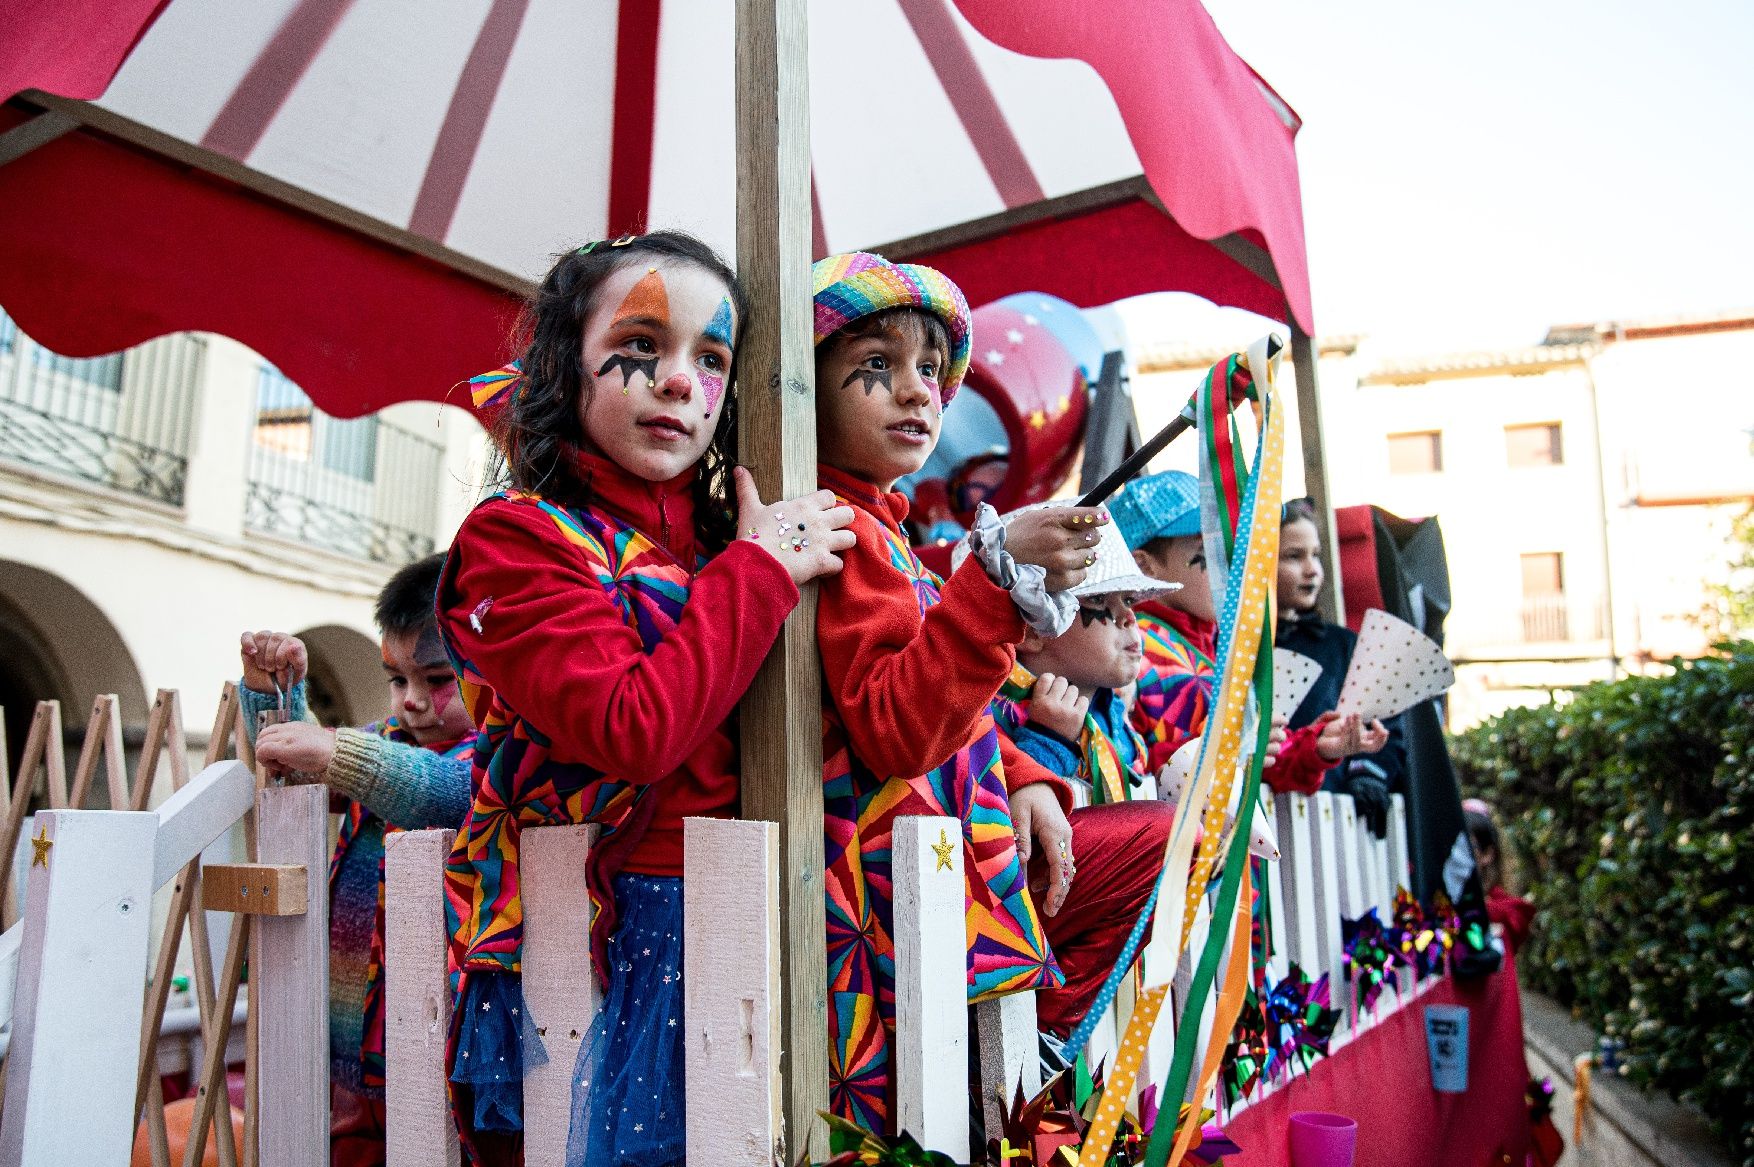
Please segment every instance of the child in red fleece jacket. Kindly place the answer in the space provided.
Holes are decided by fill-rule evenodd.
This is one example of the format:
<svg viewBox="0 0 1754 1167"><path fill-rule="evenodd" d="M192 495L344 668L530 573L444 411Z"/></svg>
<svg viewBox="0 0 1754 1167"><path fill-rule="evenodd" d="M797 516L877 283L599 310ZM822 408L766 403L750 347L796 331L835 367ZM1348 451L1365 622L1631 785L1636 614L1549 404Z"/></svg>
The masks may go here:
<svg viewBox="0 0 1754 1167"><path fill-rule="evenodd" d="M856 543L820 591L818 634L826 682L824 718L831 1103L836 1112L876 1131L889 1127L894 1110L888 1057L894 1034L890 832L896 815L948 815L963 823L970 1000L1037 989L1040 1027L1063 1037L1081 1018L1155 885L1172 816L1166 804L1147 802L1070 811L1070 789L996 731L990 705L1014 665L1026 618L1058 630L1076 613L1058 599L1094 561L1101 511L1069 507L1022 517L1006 529L987 507L971 541L977 550L945 580L924 569L900 526L909 505L893 484L923 466L937 441L941 415L967 369L971 344L969 311L957 287L935 270L858 253L825 258L814 267L819 481L853 507Z"/></svg>
<svg viewBox="0 0 1754 1167"><path fill-rule="evenodd" d="M736 751L726 723L799 597L797 585L838 568L851 515L824 491L768 507L729 459L731 356L748 304L733 274L707 246L683 234L661 233L584 246L557 259L528 312L529 341L518 367L479 379L477 408L498 408L492 431L503 453L511 488L480 503L459 529L437 592L438 621L476 727L471 805L446 868L452 962L462 975L453 1022L450 1075L470 1163L513 1164L521 1157L523 1067L548 1054L521 990L520 836L525 827L593 821L602 827L586 873L596 913L589 945L604 999L577 1058L572 1147L593 1167L666 1167L683 1159L682 971L682 822L687 816L732 816L739 800ZM783 539L789 523L810 528L807 546ZM727 496L735 477L736 523Z"/></svg>

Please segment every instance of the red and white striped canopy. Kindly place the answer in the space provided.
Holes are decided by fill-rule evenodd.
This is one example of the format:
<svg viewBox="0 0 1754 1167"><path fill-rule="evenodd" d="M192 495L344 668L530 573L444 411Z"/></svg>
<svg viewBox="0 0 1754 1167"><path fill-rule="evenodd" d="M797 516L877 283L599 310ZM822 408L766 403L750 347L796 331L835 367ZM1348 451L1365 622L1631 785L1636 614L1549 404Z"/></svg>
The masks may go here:
<svg viewBox="0 0 1754 1167"><path fill-rule="evenodd" d="M0 53L0 93L23 93L0 112L0 303L49 346L75 354L106 351L181 327L227 332L265 353L331 411L350 415L401 399L443 396L457 380L500 361L515 297L564 248L646 226L687 228L731 254L735 238L734 4L726 0L135 0L0 1L0 25L22 30ZM874 247L943 265L977 304L1027 286L1087 305L1173 287L1310 325L1290 112L1227 47L1196 0L810 0L811 138L818 252Z"/></svg>

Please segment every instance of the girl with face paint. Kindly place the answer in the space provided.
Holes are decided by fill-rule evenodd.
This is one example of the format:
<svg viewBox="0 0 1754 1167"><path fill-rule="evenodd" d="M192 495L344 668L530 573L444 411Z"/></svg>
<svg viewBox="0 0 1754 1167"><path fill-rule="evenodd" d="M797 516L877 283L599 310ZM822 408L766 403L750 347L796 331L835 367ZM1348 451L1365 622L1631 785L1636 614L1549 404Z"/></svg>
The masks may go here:
<svg viewBox="0 0 1754 1167"><path fill-rule="evenodd" d="M682 822L689 816L732 817L738 806L737 756L727 723L807 581L839 569L852 515L825 491L767 506L729 455L735 446L734 351L749 305L737 279L711 250L685 234L659 233L586 245L559 258L526 313L524 349L517 365L476 380L478 399L503 458L506 490L480 503L460 528L439 586L439 626L478 733L471 804L446 870L453 959L462 976L451 1048L453 1100L469 1163L511 1163L521 1158L523 1068L537 1058L575 1057L529 1010L521 992L520 832L524 826L593 821L601 827L586 874L597 914L589 941L603 1006L576 1055L570 1162L591 1167L658 1167L683 1161Z"/></svg>

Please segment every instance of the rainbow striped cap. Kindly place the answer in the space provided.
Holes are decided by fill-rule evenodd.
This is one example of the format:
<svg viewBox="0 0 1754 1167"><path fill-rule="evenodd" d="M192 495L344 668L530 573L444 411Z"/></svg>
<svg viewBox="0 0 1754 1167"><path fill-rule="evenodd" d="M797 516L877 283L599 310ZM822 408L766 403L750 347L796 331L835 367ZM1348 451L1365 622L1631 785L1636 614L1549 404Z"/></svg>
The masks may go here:
<svg viewBox="0 0 1754 1167"><path fill-rule="evenodd" d="M972 347L972 321L967 301L955 283L937 269L915 264L895 264L873 253L854 252L826 257L813 263L814 343L819 344L851 322L894 307L917 307L941 318L950 336L951 348L949 364L941 384L943 402L948 405L969 369Z"/></svg>

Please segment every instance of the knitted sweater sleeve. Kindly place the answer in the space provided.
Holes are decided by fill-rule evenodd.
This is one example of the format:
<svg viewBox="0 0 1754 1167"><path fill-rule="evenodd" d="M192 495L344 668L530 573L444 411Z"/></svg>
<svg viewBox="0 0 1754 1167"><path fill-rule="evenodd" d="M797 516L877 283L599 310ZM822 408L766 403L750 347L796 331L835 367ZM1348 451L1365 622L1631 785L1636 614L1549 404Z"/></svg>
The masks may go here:
<svg viewBox="0 0 1754 1167"><path fill-rule="evenodd" d="M332 790L357 801L395 827L408 830L459 827L468 812L471 797L470 762L465 758L447 757L436 752L345 727L337 731L334 755L325 776Z"/></svg>
<svg viewBox="0 0 1754 1167"><path fill-rule="evenodd" d="M682 616L649 653L591 566L541 509L511 500L478 506L457 534L438 604L441 629L453 649L507 704L549 741L550 758L580 763L636 784L652 784L672 773L720 729L747 688L800 595L789 574L771 554L743 540L734 543L694 577Z"/></svg>
<svg viewBox="0 0 1754 1167"><path fill-rule="evenodd" d="M913 583L889 564L887 547L876 519L860 511L855 518L856 545L842 555L843 571L822 580L818 616L818 638L827 690L841 716L854 752L877 774L913 778L942 764L969 743L974 728L1013 666L1015 644L1023 637L1023 622L1007 592L992 582L972 556L950 575L936 604L923 614Z"/></svg>
<svg viewBox="0 0 1754 1167"><path fill-rule="evenodd" d="M240 679L237 687L244 732L249 743L253 749L257 736L259 715L263 712L280 709L280 699L275 693L262 693L250 688ZM286 695L290 721L315 721L308 708L305 681L299 680Z"/></svg>

